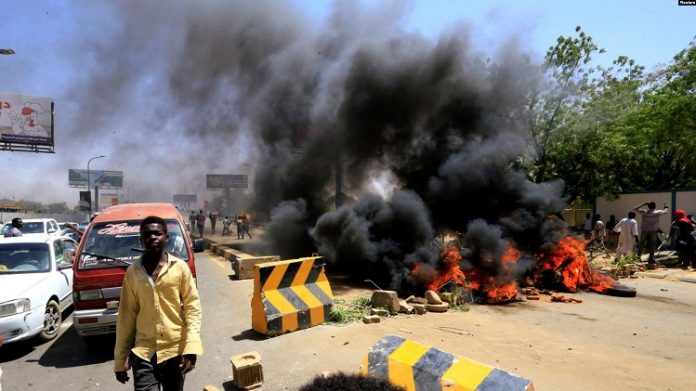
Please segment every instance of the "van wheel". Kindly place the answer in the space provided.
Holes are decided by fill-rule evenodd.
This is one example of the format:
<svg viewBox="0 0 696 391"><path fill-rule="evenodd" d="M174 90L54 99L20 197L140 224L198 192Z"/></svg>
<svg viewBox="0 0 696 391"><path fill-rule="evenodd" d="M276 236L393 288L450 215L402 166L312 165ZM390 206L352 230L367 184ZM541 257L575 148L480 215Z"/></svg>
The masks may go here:
<svg viewBox="0 0 696 391"><path fill-rule="evenodd" d="M59 304L54 300L50 300L46 306L44 317L44 326L42 331L40 335L41 340L45 341L49 341L55 338L58 334L62 321L62 316Z"/></svg>

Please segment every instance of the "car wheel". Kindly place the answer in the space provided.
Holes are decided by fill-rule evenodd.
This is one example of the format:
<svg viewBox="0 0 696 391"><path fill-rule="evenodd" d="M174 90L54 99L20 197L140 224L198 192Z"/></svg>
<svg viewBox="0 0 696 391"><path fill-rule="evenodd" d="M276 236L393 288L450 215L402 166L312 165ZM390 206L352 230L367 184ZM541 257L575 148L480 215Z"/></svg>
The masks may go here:
<svg viewBox="0 0 696 391"><path fill-rule="evenodd" d="M62 322L62 316L59 304L54 300L50 300L46 306L44 317L44 326L42 331L40 334L40 338L44 341L49 341L55 338L58 334L59 329Z"/></svg>

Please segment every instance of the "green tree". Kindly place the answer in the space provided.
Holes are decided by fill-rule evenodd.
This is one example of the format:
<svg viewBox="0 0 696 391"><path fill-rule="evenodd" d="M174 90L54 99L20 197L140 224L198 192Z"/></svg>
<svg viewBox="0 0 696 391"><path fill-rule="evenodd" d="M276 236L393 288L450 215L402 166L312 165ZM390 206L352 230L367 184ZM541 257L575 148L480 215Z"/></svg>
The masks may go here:
<svg viewBox="0 0 696 391"><path fill-rule="evenodd" d="M641 163L642 174L640 179L645 189L660 189L678 187L692 187L696 185L696 157L694 153L696 146L696 73L696 41L692 41L687 48L676 54L671 63L651 75L651 86L647 91L640 110L631 123L636 130L633 141L643 145L644 159Z"/></svg>
<svg viewBox="0 0 696 391"><path fill-rule="evenodd" d="M589 77L595 70L587 65L595 53L604 53L604 49L600 49L594 42L591 37L583 32L579 25L575 29L577 37L558 37L555 45L550 47L546 54L545 63L546 77L532 79L531 90L528 100L528 110L534 162L530 168L529 176L537 182L551 179L555 179L550 166L549 151L553 146L559 132L565 128L568 122L578 111L588 89Z"/></svg>

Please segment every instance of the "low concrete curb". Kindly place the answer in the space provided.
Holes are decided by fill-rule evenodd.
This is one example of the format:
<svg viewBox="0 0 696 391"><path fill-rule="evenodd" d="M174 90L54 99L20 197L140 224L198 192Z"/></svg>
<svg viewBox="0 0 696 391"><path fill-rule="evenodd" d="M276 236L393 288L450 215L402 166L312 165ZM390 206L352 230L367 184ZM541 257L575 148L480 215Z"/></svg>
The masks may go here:
<svg viewBox="0 0 696 391"><path fill-rule="evenodd" d="M645 277L652 278L663 279L673 272L670 270L651 270L653 271L637 272L634 274L640 277Z"/></svg>
<svg viewBox="0 0 696 391"><path fill-rule="evenodd" d="M678 278L679 281L690 282L692 283L696 283L696 272L691 272L679 277Z"/></svg>

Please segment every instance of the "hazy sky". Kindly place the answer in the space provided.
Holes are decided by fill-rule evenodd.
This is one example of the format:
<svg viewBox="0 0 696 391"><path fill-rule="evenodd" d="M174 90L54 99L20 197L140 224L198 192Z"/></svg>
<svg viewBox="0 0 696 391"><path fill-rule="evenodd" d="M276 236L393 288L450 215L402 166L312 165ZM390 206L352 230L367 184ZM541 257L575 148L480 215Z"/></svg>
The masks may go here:
<svg viewBox="0 0 696 391"><path fill-rule="evenodd" d="M109 157L93 161L91 169L124 170L125 183L134 195L152 194L151 199L171 200L171 193L202 192L205 173L253 174L254 159L248 134L238 133L223 140L195 127L196 112L177 103L177 97L162 97L162 75L185 54L173 50L184 38L176 18L182 12L194 12L188 2L143 2L153 4L128 8L129 1L47 1L1 0L4 17L0 29L0 48L13 48L17 54L0 57L0 91L50 97L55 100L55 155L0 151L0 198L30 199L46 202L66 201L71 206L77 204L78 190L67 187L68 168L85 168L89 157L103 154ZM404 30L419 33L434 41L443 31L465 25L474 46L484 56L492 54L514 39L519 49L539 60L559 35L572 35L577 24L608 52L597 59L597 63L606 65L619 55L628 55L648 69L667 62L690 42L696 33L696 7L677 6L677 0L587 1L577 2L542 0L512 1L430 1L407 2L364 1L365 13L380 17L386 9L399 9L399 23ZM312 26L326 25L333 6L330 1L308 0L285 2L268 0L268 18L282 25L288 10L297 13L311 31ZM210 126L206 120L220 107L200 111L201 127ZM206 12L228 1L207 1Z"/></svg>

